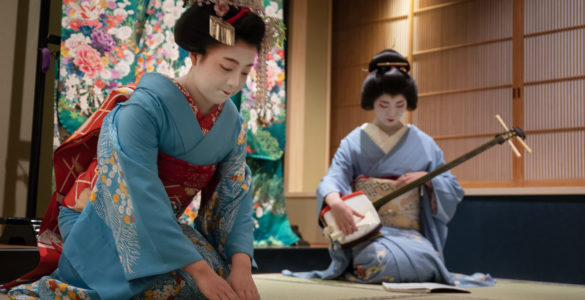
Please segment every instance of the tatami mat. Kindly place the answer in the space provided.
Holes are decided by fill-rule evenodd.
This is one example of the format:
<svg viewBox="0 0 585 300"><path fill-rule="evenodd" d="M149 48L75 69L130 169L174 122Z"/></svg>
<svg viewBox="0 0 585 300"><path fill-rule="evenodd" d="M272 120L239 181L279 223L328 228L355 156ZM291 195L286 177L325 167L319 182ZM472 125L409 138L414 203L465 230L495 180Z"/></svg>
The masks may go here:
<svg viewBox="0 0 585 300"><path fill-rule="evenodd" d="M328 281L313 279L293 278L279 274L255 274L254 278L262 298L268 300L317 299L321 300L334 299L407 299L411 300L420 299L430 300L437 299L482 299L505 300L535 300L564 299L568 300L579 299L585 299L585 285L572 285L498 279L495 287L486 287L470 288L471 294L450 293L434 294L416 294L389 292L384 290L381 285L372 285L358 284L339 281Z"/></svg>
<svg viewBox="0 0 585 300"><path fill-rule="evenodd" d="M340 281L328 281L313 279L295 278L273 273L269 274L257 274L253 276L263 300L295 300L299 299L318 300L340 299L351 300L377 300L386 299L431 300L438 299L442 300L455 299L500 300L570 300L585 299L585 285L575 285L522 281L498 279L495 287L486 287L470 288L471 294L449 293L425 294L398 293L385 291L381 285L374 285L358 284ZM6 295L0 294L0 300L9 299Z"/></svg>

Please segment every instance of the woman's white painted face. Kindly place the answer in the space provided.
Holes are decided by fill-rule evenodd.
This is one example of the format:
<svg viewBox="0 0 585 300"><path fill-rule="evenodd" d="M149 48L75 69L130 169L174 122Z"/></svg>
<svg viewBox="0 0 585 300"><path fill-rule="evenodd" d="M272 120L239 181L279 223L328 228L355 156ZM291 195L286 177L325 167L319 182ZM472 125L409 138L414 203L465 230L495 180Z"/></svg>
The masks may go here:
<svg viewBox="0 0 585 300"><path fill-rule="evenodd" d="M246 82L247 76L253 66L257 51L256 47L237 40L233 46L222 45L212 48L207 51L206 55L197 57L197 63L193 66L195 69L194 78L197 88L203 99L211 104L221 104L241 90Z"/></svg>
<svg viewBox="0 0 585 300"><path fill-rule="evenodd" d="M403 115L407 110L407 101L405 97L401 94L393 96L387 94L383 94L374 101L375 123L384 127L392 127L399 124L400 120Z"/></svg>

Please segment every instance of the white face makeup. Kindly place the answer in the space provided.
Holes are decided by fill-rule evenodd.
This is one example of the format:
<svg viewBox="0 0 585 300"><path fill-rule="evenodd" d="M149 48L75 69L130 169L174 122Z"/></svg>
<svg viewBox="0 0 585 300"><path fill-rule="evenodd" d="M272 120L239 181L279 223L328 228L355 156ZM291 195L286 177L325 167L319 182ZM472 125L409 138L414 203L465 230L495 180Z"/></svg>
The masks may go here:
<svg viewBox="0 0 585 300"><path fill-rule="evenodd" d="M194 84L194 88L191 92L200 108L209 108L216 104L221 104L241 90L246 82L247 77L253 65L257 52L256 48L243 42L239 41L232 46L221 45L208 50L205 56L198 55L195 60L192 68L189 81Z"/></svg>
<svg viewBox="0 0 585 300"><path fill-rule="evenodd" d="M405 97L401 94L393 96L387 94L383 94L374 101L374 105L375 117L374 124L386 131L393 128L402 126L400 120L403 115L407 109L407 101Z"/></svg>

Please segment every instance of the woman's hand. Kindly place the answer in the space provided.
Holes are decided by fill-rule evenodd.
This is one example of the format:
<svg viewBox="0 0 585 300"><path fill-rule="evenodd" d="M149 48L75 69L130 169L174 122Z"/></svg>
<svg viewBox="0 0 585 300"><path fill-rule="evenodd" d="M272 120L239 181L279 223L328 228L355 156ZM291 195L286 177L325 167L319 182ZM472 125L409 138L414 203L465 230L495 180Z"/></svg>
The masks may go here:
<svg viewBox="0 0 585 300"><path fill-rule="evenodd" d="M207 298L211 300L235 300L240 299L232 288L228 282L215 273L215 272L203 259L196 262L183 268L188 273L192 276L202 294Z"/></svg>
<svg viewBox="0 0 585 300"><path fill-rule="evenodd" d="M232 268L228 277L227 281L240 299L245 300L259 300L260 298L258 291L254 282L252 278L250 257L246 254L242 253L237 253L232 256Z"/></svg>
<svg viewBox="0 0 585 300"><path fill-rule="evenodd" d="M412 172L406 173L402 175L396 180L397 182L396 188L398 189L426 175L429 172L419 171L417 172ZM429 181L424 184L428 186L426 187L432 188L432 183L433 182Z"/></svg>
<svg viewBox="0 0 585 300"><path fill-rule="evenodd" d="M397 179L397 183L396 187L397 189L410 183L427 174L427 172L421 171L417 172L413 172L404 174ZM425 186L428 188L429 194L429 200L431 205L432 213L435 214L437 213L437 203L434 195L432 181L428 180L430 181L425 182Z"/></svg>
<svg viewBox="0 0 585 300"><path fill-rule="evenodd" d="M361 218L365 216L359 213L354 210L341 199L339 193L331 193L326 196L325 201L330 207L334 219L337 227L343 232L346 236L358 230L353 217L354 216Z"/></svg>

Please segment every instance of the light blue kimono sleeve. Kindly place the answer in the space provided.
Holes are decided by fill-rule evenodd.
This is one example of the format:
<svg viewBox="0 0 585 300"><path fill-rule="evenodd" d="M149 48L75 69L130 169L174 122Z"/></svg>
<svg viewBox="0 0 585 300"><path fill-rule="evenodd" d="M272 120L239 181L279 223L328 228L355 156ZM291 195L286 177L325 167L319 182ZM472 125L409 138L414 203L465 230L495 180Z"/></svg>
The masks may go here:
<svg viewBox="0 0 585 300"><path fill-rule="evenodd" d="M437 221L446 225L453 217L458 205L463 198L464 194L463 190L458 183L455 177L451 173L449 170L432 179L433 190L437 205L437 211L433 218ZM443 157L443 153L439 147L435 146L433 162L433 170L445 164Z"/></svg>
<svg viewBox="0 0 585 300"><path fill-rule="evenodd" d="M240 132L235 147L226 160L221 163L218 169L220 176L220 180L217 191L220 197L229 197L233 198L233 203L240 203L236 208L237 212L234 224L226 240L225 253L230 264L232 256L237 253L244 253L253 259L253 236L254 226L252 214L252 181L251 172L246 163L246 135L246 122L242 122ZM227 189L222 187L229 187Z"/></svg>
<svg viewBox="0 0 585 300"><path fill-rule="evenodd" d="M114 123L117 129L119 146L118 157L127 185L127 189L133 201L133 212L135 217L137 241L139 252L132 266L131 272L126 271L126 276L130 279L164 273L176 270L202 259L201 255L195 248L192 243L183 233L178 223L163 185L158 175L157 158L159 147L160 135L176 134L171 130L161 131L164 120L164 113L151 111L155 109L136 105L123 105L115 112ZM134 97L140 96L138 90Z"/></svg>
<svg viewBox="0 0 585 300"><path fill-rule="evenodd" d="M252 206L251 187L248 187L248 191L242 188L234 197L242 197L236 218L235 223L227 238L226 245L226 255L228 259L228 263L231 263L232 256L237 253L243 253L247 255L251 258L253 258L253 238L254 224L252 214ZM245 166L246 172L246 181L251 183L251 172L248 166Z"/></svg>
<svg viewBox="0 0 585 300"><path fill-rule="evenodd" d="M202 199L202 206L199 211L199 215L195 220L195 229L203 234L210 243L227 262L231 263L232 256L236 253L244 253L253 258L253 235L254 225L252 215L252 181L251 172L246 163L246 124L239 114L232 116L241 118L235 128L224 128L224 131L234 130L232 134L224 132L227 140L232 142L231 151L220 161L216 172L217 184L213 193L209 199Z"/></svg>
<svg viewBox="0 0 585 300"><path fill-rule="evenodd" d="M464 193L453 175L448 171L437 176L432 179L433 190L433 194L437 207L436 213L433 213L430 203L430 196L427 192L422 199L423 217L424 221L422 221L426 238L432 243L434 247L440 254L441 259L443 259L443 255L442 251L447 239L448 231L447 223L451 220L455 213L457 206L463 198ZM432 161L431 171L444 164L443 154L440 148L433 142Z"/></svg>
<svg viewBox="0 0 585 300"><path fill-rule="evenodd" d="M326 175L322 179L317 189L317 219L324 205L324 199L328 194L336 192L340 193L342 195L351 194L351 182L355 176L354 167L353 168L354 163L352 158L351 149L348 138L348 136L341 141Z"/></svg>

